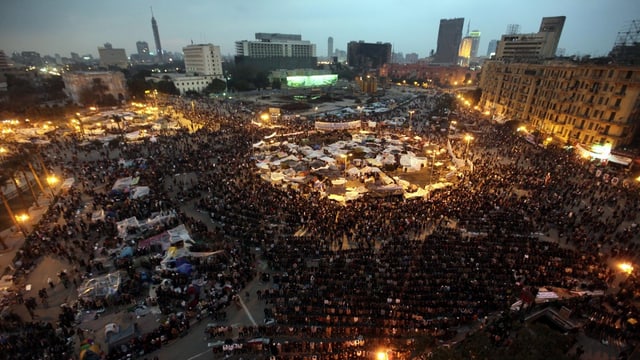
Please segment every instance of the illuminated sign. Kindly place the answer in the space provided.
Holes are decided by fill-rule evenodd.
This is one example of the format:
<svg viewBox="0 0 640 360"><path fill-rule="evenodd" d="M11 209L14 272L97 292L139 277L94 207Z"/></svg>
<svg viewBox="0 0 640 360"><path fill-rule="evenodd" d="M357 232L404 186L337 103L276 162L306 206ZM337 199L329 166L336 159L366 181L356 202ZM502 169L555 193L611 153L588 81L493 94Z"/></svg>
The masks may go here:
<svg viewBox="0 0 640 360"><path fill-rule="evenodd" d="M287 82L287 86L291 88L316 87L328 86L332 86L336 84L338 76L337 74L330 74L326 75L322 75L300 76L287 76L286 80Z"/></svg>

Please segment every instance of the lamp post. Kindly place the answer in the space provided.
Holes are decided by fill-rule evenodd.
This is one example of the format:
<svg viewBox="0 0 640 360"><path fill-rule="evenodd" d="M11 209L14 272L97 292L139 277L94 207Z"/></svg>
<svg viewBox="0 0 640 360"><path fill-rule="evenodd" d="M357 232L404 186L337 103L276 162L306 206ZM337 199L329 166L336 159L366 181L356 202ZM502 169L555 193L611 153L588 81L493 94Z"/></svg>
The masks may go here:
<svg viewBox="0 0 640 360"><path fill-rule="evenodd" d="M17 221L19 229L24 236L27 237L28 235L24 225L29 219L30 218L28 214L24 213L21 214L17 215L16 214L15 218Z"/></svg>
<svg viewBox="0 0 640 360"><path fill-rule="evenodd" d="M344 177L346 180L347 176L347 171L348 159L351 155L350 153L348 154L342 154L341 157L344 158Z"/></svg>
<svg viewBox="0 0 640 360"><path fill-rule="evenodd" d="M472 135L468 134L467 133L464 137L465 142L466 140L465 154L464 152L465 157L465 159L468 151L470 141L474 139Z"/></svg>
<svg viewBox="0 0 640 360"><path fill-rule="evenodd" d="M415 111L416 110L410 110L408 111L410 119L409 120L409 130L411 133L412 129L412 117Z"/></svg>
<svg viewBox="0 0 640 360"><path fill-rule="evenodd" d="M54 175L48 175L46 179L48 185L53 199L54 196L55 198L54 190L53 192L53 187L58 183L59 179Z"/></svg>

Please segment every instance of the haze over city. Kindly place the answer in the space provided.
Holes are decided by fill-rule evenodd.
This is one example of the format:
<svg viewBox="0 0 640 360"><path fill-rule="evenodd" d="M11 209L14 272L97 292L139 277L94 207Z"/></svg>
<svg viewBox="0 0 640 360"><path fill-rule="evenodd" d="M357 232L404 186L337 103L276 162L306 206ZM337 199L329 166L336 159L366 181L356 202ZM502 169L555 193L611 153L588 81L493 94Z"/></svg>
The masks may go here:
<svg viewBox="0 0 640 360"><path fill-rule="evenodd" d="M439 19L465 17L464 34L470 21L470 30L479 30L482 34L478 53L485 54L489 40L501 38L509 24L519 24L522 33L536 32L543 16L567 16L559 45L566 55L581 55L604 56L611 50L618 34L640 11L640 2L632 0L542 0L534 2L500 0L480 1L473 0L437 1L406 0L396 4L379 1L348 1L328 0L320 2L281 0L231 2L198 0L186 2L164 1L136 1L116 0L101 2L66 0L56 2L31 0L7 0L0 14L0 47L8 54L18 51L36 51L42 54L60 54L67 57L70 52L97 55L97 47L108 42L119 48L125 48L128 55L135 53L135 42L140 40L154 43L150 20L152 7L158 25L163 47L166 51L181 51L182 47L190 43L212 43L220 46L222 55L235 55L234 41L253 40L255 32L271 32L301 34L302 38L317 45L317 56L324 56L327 52L327 37L333 36L335 49L346 49L348 41L387 42L392 43L394 52L418 53L420 57L428 56L430 51L436 48Z"/></svg>

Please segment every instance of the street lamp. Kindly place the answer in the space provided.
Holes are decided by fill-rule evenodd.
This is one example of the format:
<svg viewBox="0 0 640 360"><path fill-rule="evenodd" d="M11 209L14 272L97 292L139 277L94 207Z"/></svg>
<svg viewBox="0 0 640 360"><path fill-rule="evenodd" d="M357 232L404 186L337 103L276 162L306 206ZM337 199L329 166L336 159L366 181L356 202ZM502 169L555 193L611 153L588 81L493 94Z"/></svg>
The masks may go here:
<svg viewBox="0 0 640 360"><path fill-rule="evenodd" d="M349 154L343 154L339 155L343 158L344 158L344 177L346 180L347 176L347 172L348 158L353 154L347 153Z"/></svg>
<svg viewBox="0 0 640 360"><path fill-rule="evenodd" d="M27 237L28 235L26 231L24 226L23 226L29 219L30 218L28 214L24 213L21 214L17 215L16 214L15 218L17 222L19 229L24 236Z"/></svg>
<svg viewBox="0 0 640 360"><path fill-rule="evenodd" d="M46 181L49 187L52 197L55 197L54 190L53 192L53 188L59 181L59 179L54 175L49 175L46 177Z"/></svg>
<svg viewBox="0 0 640 360"><path fill-rule="evenodd" d="M465 154L465 158L468 151L470 141L474 139L473 135L467 134L464 137L464 139L466 142Z"/></svg>
<svg viewBox="0 0 640 360"><path fill-rule="evenodd" d="M413 130L412 129L412 117L415 111L416 110L410 110L408 111L410 119L409 122L409 131Z"/></svg>

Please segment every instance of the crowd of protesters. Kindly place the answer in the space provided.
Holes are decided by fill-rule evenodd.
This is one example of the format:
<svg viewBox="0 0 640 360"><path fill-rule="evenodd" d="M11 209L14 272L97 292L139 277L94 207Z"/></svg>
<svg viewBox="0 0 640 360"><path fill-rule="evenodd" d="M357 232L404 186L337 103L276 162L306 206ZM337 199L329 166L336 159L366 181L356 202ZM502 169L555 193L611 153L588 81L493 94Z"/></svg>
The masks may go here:
<svg viewBox="0 0 640 360"><path fill-rule="evenodd" d="M202 251L221 252L213 261L191 259L194 271L188 276L171 271L154 271L158 264L147 249L137 249L134 258L145 258L158 283L167 280L147 302L159 305L164 314L208 308L210 313L219 313L257 276L255 248L260 248L270 275L258 297L278 325L247 331L250 335L298 338L298 352L343 354L342 358L356 357L359 348L344 349L343 339L365 338L375 342L390 338L410 338L417 332L445 341L454 337L458 328L510 307L525 289L549 286L582 291L609 290L617 273L606 262L612 256L636 262L638 234L626 224L636 222L640 201L639 194L595 176L593 167L569 151L556 147L542 148L527 142L507 126L481 125L468 158L474 165L457 186L434 192L426 199L407 200L393 196L383 198L365 197L343 206L313 192L303 195L296 189L268 184L257 173L252 145L270 132L250 125L253 116L243 104L191 102L173 101L172 111L188 115L199 131L155 136L155 140L98 147L84 144L80 138L53 141L44 157L48 166L76 179L76 186L59 195L26 240L16 260L19 273L32 268L43 255L54 255L70 263L73 269L63 276L75 287L105 266L96 259L128 244L118 236L116 222L132 217L146 219L157 213L175 211L175 218L143 233L140 238L152 237L178 224L185 224ZM638 315L631 302L638 285L632 276L619 284L620 291L606 296L600 303L576 308L589 314L588 332L630 343L638 341L638 332L626 325L624 331L614 334L611 325ZM77 309L134 304L145 297L141 290L144 281L133 261L114 261L114 267L123 269L128 275L119 301L79 300ZM129 348L146 354L188 330L188 320L174 318L153 332L132 339ZM150 195L135 200L109 189L118 178L139 176L139 183L151 187ZM429 142L447 148L448 134L432 133L424 120L416 119L416 130ZM69 346L51 325L38 330L51 332L52 345ZM207 214L211 221L202 221L182 211L189 206ZM419 97L411 106L425 112L431 103ZM463 143L453 142L453 152L464 158L467 154ZM540 234L547 235L557 231L558 241L540 241ZM104 210L105 220L91 221L91 213ZM295 353L288 344L270 352ZM199 291L196 297L190 287L196 279ZM300 122L292 130L312 130ZM72 327L65 316L60 329ZM125 356L114 350L110 358ZM22 348L6 347L9 354ZM313 339L325 339L321 346ZM294 235L303 228L304 236Z"/></svg>

